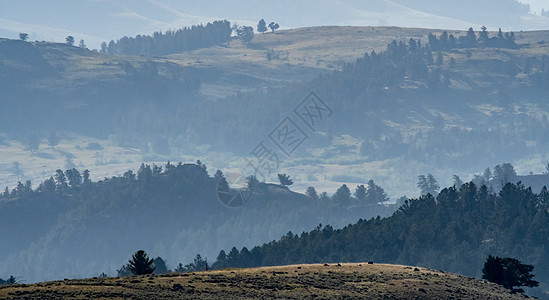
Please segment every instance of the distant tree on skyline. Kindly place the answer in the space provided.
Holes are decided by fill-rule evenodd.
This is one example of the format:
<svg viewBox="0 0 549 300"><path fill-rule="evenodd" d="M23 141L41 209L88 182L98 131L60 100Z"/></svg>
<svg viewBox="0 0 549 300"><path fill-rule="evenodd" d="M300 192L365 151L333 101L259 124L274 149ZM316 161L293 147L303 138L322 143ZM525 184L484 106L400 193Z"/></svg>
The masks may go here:
<svg viewBox="0 0 549 300"><path fill-rule="evenodd" d="M185 271L189 272L196 271L208 271L210 268L209 264L206 258L202 258L201 254L197 254L194 259L192 263L185 265Z"/></svg>
<svg viewBox="0 0 549 300"><path fill-rule="evenodd" d="M102 42L100 46L101 48L99 52L104 54L108 53L108 44L106 42Z"/></svg>
<svg viewBox="0 0 549 300"><path fill-rule="evenodd" d="M354 193L355 198L364 205L366 200L367 192L367 190L365 186L363 185L357 185L357 186Z"/></svg>
<svg viewBox="0 0 549 300"><path fill-rule="evenodd" d="M74 37L69 35L69 36L66 37L66 44L71 45L69 46L74 46L75 39L74 38Z"/></svg>
<svg viewBox="0 0 549 300"><path fill-rule="evenodd" d="M222 171L221 170L217 170L217 171L214 175L214 179L215 179L217 183L217 187L218 191L226 192L230 192L230 188L228 183Z"/></svg>
<svg viewBox="0 0 549 300"><path fill-rule="evenodd" d="M472 27L470 27L465 37L465 47L470 48L476 47L477 45L477 38L475 33Z"/></svg>
<svg viewBox="0 0 549 300"><path fill-rule="evenodd" d="M307 196L314 200L319 200L319 195L317 193L316 189L313 187L311 186L307 188L306 193Z"/></svg>
<svg viewBox="0 0 549 300"><path fill-rule="evenodd" d="M346 184L343 184L334 194L332 197L333 201L340 204L341 205L348 205L351 199L351 193L349 189Z"/></svg>
<svg viewBox="0 0 549 300"><path fill-rule="evenodd" d="M276 30L279 28L279 24L274 22L271 22L268 26L271 30L273 34L275 31Z"/></svg>
<svg viewBox="0 0 549 300"><path fill-rule="evenodd" d="M289 175L285 174L278 174L278 179L281 185L285 187L289 186L293 184L293 180L291 179Z"/></svg>
<svg viewBox="0 0 549 300"><path fill-rule="evenodd" d="M79 42L79 47L85 49L83 48L87 48L84 40L82 38Z"/></svg>
<svg viewBox="0 0 549 300"><path fill-rule="evenodd" d="M25 41L28 39L29 35L26 33L19 33L19 36L20 40Z"/></svg>
<svg viewBox="0 0 549 300"><path fill-rule="evenodd" d="M438 183L432 174L429 173L427 176L423 175L419 175L418 177L418 181L417 185L420 189L421 195L425 195L430 194L434 196L436 196L440 187Z"/></svg>
<svg viewBox="0 0 549 300"><path fill-rule="evenodd" d="M132 259L130 259L127 268L135 275L142 275L151 274L155 271L156 267L154 265L154 260L149 258L144 250L139 250L132 255Z"/></svg>
<svg viewBox="0 0 549 300"><path fill-rule="evenodd" d="M367 204L375 204L387 202L389 198L383 188L376 184L373 180L369 180L367 184L368 184L368 189L366 195L366 199L365 199Z"/></svg>
<svg viewBox="0 0 549 300"><path fill-rule="evenodd" d="M266 21L265 23L264 19L261 19L258 23L257 27L257 31L261 33L263 33L267 31L268 30L266 25Z"/></svg>
<svg viewBox="0 0 549 300"><path fill-rule="evenodd" d="M452 177L453 185L457 188L455 189L459 189L463 184L463 182L458 175L454 174Z"/></svg>
<svg viewBox="0 0 549 300"><path fill-rule="evenodd" d="M158 258L153 259L153 263L155 268L154 273L155 274L164 274L170 272L170 271L168 268L164 259L160 257L156 257Z"/></svg>
<svg viewBox="0 0 549 300"><path fill-rule="evenodd" d="M252 27L250 26L239 26L237 30L237 37L245 43L247 44L251 42L254 36L254 32Z"/></svg>

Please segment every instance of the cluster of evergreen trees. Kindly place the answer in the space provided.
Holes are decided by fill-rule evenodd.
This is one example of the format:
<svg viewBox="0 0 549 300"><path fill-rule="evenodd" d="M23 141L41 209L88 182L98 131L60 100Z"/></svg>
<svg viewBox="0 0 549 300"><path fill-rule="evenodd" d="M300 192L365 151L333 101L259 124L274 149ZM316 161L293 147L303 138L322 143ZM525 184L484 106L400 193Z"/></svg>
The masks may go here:
<svg viewBox="0 0 549 300"><path fill-rule="evenodd" d="M490 193L486 186L478 187L470 181L458 188L452 187L443 189L436 198L429 194L418 198L409 200L391 217L363 220L336 231L330 226L318 226L315 230L297 235L290 232L279 240L255 247L251 250L234 248L227 254L221 251L212 267L216 268L231 267L252 267L304 263L377 261L382 262L424 266L479 277L483 261L490 254L519 258L533 264L540 270L548 269L549 241L549 191L545 188L537 195L520 183L515 184L507 183L499 193ZM549 284L549 276L540 273L539 278L543 286Z"/></svg>
<svg viewBox="0 0 549 300"><path fill-rule="evenodd" d="M56 192L60 194L67 192L72 192L78 189L83 185L86 185L91 183L89 170L85 170L81 173L75 168L64 171L60 169L56 170L56 174L45 180L34 190L32 188L32 183L29 179L23 183L20 180L17 184L17 186L10 191L8 187L5 187L4 193L0 193L0 199L10 199L27 196L37 192Z"/></svg>
<svg viewBox="0 0 549 300"><path fill-rule="evenodd" d="M184 272L206 271L210 269L210 266L206 258L202 258L201 254L197 254L192 262L185 265L179 263L173 270L168 267L165 261L161 256L153 259L149 259L147 254L142 249L133 254L131 259L117 271L117 276L122 277L134 275L155 274L163 274L173 272L186 273Z"/></svg>
<svg viewBox="0 0 549 300"><path fill-rule="evenodd" d="M208 47L221 44L230 40L232 29L229 21L225 20L219 20L205 25L195 25L174 31L169 30L165 32L154 32L152 36L146 35L138 35L134 38L125 36L116 41L112 40L108 43L102 42L100 52L104 53L113 54L144 55L148 56L173 54L200 48Z"/></svg>
<svg viewBox="0 0 549 300"><path fill-rule="evenodd" d="M306 191L306 193L310 198L324 202L330 202L344 207L355 206L365 206L382 204L390 200L384 189L380 186L376 184L373 180L369 180L365 187L365 184L357 185L353 193L346 184L344 184L336 190L336 192L330 197L324 192L318 195L314 187L309 187Z"/></svg>
<svg viewBox="0 0 549 300"><path fill-rule="evenodd" d="M162 262L164 257L172 262L187 261L189 253L200 253L207 257L214 257L219 250L234 245L260 244L280 236L290 229L307 230L320 222L343 226L364 216L389 215L397 208L394 204L360 206L354 198L348 203L336 203L324 193L326 201L296 193L281 185L256 182L250 200L243 207L227 208L219 199L219 182L224 176L221 170L210 176L205 165L198 161L190 164L141 165L137 171L127 171L122 175L91 182L89 172L72 169L57 172L37 186L21 184L5 194L12 201L0 201L0 227L11 229L0 232L0 239L11 241L0 248L0 258L6 272L15 272L32 281L66 276L66 265L57 262L70 260L79 263L89 258L94 262L77 269L84 277L99 271L109 271L110 265L124 261L124 254L140 248L151 249L162 249L162 258L154 258L155 272L163 272ZM180 272L206 269L209 263L204 257L187 264L172 265L171 269ZM41 248L50 254L47 259L33 256ZM121 275L132 273L126 266L119 269Z"/></svg>
<svg viewBox="0 0 549 300"><path fill-rule="evenodd" d="M504 34L500 28L496 37L490 37L486 27L483 26L477 36L473 28L469 28L466 35L457 37L445 31L438 37L431 33L428 36L429 44L430 48L434 51L448 50L452 49L486 47L500 48L515 49L519 48L515 41L515 34L512 32L507 32Z"/></svg>

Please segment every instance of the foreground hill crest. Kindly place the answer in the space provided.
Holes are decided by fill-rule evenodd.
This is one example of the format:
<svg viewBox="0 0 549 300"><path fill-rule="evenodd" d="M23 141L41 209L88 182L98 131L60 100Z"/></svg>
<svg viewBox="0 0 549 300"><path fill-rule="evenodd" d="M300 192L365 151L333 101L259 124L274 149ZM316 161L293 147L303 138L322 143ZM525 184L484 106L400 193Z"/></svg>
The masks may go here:
<svg viewBox="0 0 549 300"><path fill-rule="evenodd" d="M23 299L53 298L74 299L81 298L108 299L128 298L137 299L171 299L178 298L211 299L229 298L234 299L395 299L521 299L527 296L511 294L502 287L476 279L429 269L398 265L357 263L347 264L316 264L267 267L251 269L229 269L218 271L187 273L174 273L158 276L135 276L119 278L98 278L49 282L30 285L19 285L0 288L0 298Z"/></svg>

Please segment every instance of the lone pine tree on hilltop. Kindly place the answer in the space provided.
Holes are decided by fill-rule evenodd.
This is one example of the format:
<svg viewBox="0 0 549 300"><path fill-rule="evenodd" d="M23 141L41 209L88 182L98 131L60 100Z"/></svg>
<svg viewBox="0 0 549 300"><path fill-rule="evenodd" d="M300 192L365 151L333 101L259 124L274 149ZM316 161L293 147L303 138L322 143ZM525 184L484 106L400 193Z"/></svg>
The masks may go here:
<svg viewBox="0 0 549 300"><path fill-rule="evenodd" d="M135 275L139 275L152 274L155 270L156 266L153 266L154 260L149 258L144 250L139 250L132 255L132 259L129 260L128 269Z"/></svg>

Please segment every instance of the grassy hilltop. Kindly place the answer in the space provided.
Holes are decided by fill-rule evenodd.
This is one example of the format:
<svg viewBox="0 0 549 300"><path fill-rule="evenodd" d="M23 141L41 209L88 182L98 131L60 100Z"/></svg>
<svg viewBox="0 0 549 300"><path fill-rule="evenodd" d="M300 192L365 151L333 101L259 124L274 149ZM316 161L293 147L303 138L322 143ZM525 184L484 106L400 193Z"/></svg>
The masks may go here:
<svg viewBox="0 0 549 300"><path fill-rule="evenodd" d="M251 269L232 269L181 274L175 273L158 276L135 276L119 278L99 278L48 282L29 285L19 285L0 288L0 298L25 299L61 298L66 299L173 299L177 298L200 299L487 299L522 299L527 297L523 295L513 295L507 290L497 285L480 280L444 272L399 265L356 263L339 265L334 264L326 265L319 264L267 267Z"/></svg>

